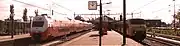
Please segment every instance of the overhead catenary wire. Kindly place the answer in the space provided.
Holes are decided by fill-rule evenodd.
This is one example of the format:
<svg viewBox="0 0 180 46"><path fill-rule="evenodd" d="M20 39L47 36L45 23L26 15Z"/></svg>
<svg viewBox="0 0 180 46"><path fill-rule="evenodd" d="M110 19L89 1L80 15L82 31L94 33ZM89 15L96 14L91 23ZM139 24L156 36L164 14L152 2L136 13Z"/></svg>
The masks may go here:
<svg viewBox="0 0 180 46"><path fill-rule="evenodd" d="M21 3L27 5L34 7L35 7L45 10L52 11L49 9L38 6L31 4L20 1L16 0L13 0L13 1ZM56 11L53 12L63 15L68 15L66 14L60 13Z"/></svg>
<svg viewBox="0 0 180 46"><path fill-rule="evenodd" d="M166 8L162 8L158 10L151 12L153 13L157 12L168 9L172 7L175 7L173 6L169 6ZM176 4L175 6L180 6L180 4Z"/></svg>
<svg viewBox="0 0 180 46"><path fill-rule="evenodd" d="M68 11L72 11L73 13L73 11L61 5L54 2L51 2L54 4L60 7L68 10Z"/></svg>
<svg viewBox="0 0 180 46"><path fill-rule="evenodd" d="M133 11L131 12L133 12L145 7L146 6L158 0L154 0L144 5Z"/></svg>

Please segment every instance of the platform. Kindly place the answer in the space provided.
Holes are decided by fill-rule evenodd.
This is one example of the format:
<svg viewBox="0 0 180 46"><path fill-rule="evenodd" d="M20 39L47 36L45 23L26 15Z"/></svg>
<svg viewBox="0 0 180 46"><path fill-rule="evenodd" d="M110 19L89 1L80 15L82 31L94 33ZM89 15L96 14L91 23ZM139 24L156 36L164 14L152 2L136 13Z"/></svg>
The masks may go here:
<svg viewBox="0 0 180 46"><path fill-rule="evenodd" d="M0 42L13 40L16 39L26 38L30 37L30 34L22 34L20 35L14 35L14 38L11 38L11 35L5 36L0 36Z"/></svg>
<svg viewBox="0 0 180 46"><path fill-rule="evenodd" d="M99 38L98 31L92 31L86 34L76 38L70 41L66 42L62 44L57 45L60 46L99 46ZM106 35L102 36L102 46L121 46L123 43L123 36L120 34L114 31L108 31L108 35ZM124 46L144 46L139 43L129 38L126 38L126 45Z"/></svg>

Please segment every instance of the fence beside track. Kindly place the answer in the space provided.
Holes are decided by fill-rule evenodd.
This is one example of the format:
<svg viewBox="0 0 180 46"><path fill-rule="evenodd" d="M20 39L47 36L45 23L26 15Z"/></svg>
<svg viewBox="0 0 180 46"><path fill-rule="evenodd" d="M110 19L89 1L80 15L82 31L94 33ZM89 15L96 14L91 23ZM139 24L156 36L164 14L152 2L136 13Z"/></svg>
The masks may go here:
<svg viewBox="0 0 180 46"><path fill-rule="evenodd" d="M29 33L30 29L30 23L22 22L17 22L15 21L12 25L12 22L8 21L0 21L0 35L10 35L11 31L12 31L13 31L15 35L18 34L24 34ZM14 28L11 27L14 26ZM12 30L12 29L13 29L14 30Z"/></svg>

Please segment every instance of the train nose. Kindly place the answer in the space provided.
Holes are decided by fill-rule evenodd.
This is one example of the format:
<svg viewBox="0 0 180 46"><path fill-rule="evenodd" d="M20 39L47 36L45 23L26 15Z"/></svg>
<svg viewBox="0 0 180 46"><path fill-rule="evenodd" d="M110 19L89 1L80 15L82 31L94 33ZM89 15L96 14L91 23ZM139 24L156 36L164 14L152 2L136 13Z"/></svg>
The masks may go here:
<svg viewBox="0 0 180 46"><path fill-rule="evenodd" d="M146 32L144 31L136 31L135 34L134 38L137 40L138 40L142 41L146 36Z"/></svg>

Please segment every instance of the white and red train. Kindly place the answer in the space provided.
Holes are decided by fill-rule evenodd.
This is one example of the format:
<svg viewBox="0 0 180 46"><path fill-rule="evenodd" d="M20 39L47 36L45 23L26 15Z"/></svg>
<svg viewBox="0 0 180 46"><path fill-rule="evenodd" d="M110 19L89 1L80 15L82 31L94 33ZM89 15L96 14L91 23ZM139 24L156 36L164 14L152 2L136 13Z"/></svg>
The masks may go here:
<svg viewBox="0 0 180 46"><path fill-rule="evenodd" d="M75 32L79 32L85 30L90 29L94 26L90 23L88 23L77 20L67 20L69 19L65 20L57 20L51 19L51 18L46 15L48 14L41 14L43 15L36 16L33 18L31 31L30 34L31 35L33 40L42 41L43 41L56 37L65 35Z"/></svg>

